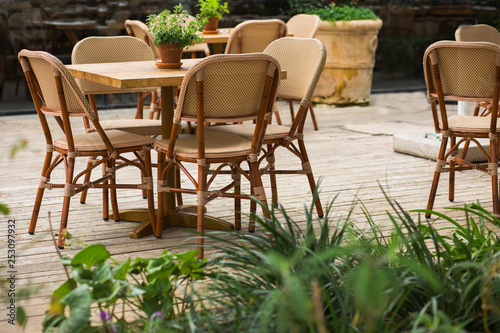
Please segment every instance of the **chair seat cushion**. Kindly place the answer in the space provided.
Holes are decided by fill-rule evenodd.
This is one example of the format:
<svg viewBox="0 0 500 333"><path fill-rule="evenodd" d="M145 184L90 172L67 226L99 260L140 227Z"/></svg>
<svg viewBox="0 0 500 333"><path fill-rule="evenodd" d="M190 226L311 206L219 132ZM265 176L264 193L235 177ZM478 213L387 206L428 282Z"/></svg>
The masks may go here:
<svg viewBox="0 0 500 333"><path fill-rule="evenodd" d="M244 124L240 124L213 126L208 129L210 131L214 131L238 135L250 140L253 136L255 128L254 124L246 123L248 124ZM286 126L269 124L266 129L266 135L265 133L264 141L273 139L284 138L286 137L290 130L290 128Z"/></svg>
<svg viewBox="0 0 500 333"><path fill-rule="evenodd" d="M150 145L154 143L154 139L152 138L116 130L110 130L105 132L114 148L123 148L144 145ZM106 146L97 132L93 132L91 133L79 134L73 135L75 147L76 151L92 151L107 150ZM66 137L62 137L54 141L54 146L63 149L68 149Z"/></svg>
<svg viewBox="0 0 500 333"><path fill-rule="evenodd" d="M490 117L466 116L452 116L448 118L448 123L450 130L457 131L464 131L482 133L488 132L490 127L491 119ZM500 120L497 120L497 129L500 124L499 122Z"/></svg>
<svg viewBox="0 0 500 333"><path fill-rule="evenodd" d="M205 148L206 158L215 158L230 157L245 156L250 153L252 141L237 135L213 131L207 130L205 132ZM196 157L198 153L198 145L196 136L192 135L187 137L181 137L176 140L175 149L175 154L186 157ZM155 149L158 150L167 151L169 140L156 140Z"/></svg>
<svg viewBox="0 0 500 333"><path fill-rule="evenodd" d="M140 135L155 135L153 136L161 135L161 120L139 119L116 119L114 120L104 120L99 122L104 130L119 130Z"/></svg>

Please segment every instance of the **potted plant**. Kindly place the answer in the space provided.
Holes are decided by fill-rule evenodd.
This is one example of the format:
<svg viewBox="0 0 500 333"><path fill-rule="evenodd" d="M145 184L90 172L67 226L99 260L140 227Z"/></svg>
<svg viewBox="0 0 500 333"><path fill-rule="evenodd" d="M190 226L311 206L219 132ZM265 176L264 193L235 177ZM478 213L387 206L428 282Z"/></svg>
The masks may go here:
<svg viewBox="0 0 500 333"><path fill-rule="evenodd" d="M318 15L322 21L316 36L327 47L327 58L324 70L316 88L313 101L323 103L339 105L360 104L369 104L376 50L378 42L378 32L382 26L382 22L371 9L356 6L338 5L332 2L325 7L306 10L308 14Z"/></svg>
<svg viewBox="0 0 500 333"><path fill-rule="evenodd" d="M205 25L204 33L218 33L218 24L221 19L223 14L228 14L229 12L228 7L227 9L228 4L227 2L221 3L217 0L199 0L198 5L200 8L200 15L206 20Z"/></svg>
<svg viewBox="0 0 500 333"><path fill-rule="evenodd" d="M154 38L154 44L158 49L160 54L161 62L156 62L156 65L161 68L179 68L182 64L181 60L183 48L200 43L204 39L195 32L201 31L205 21L198 15L187 25L183 24L188 20L188 12L184 10L181 4L175 6L173 11L166 9L158 14L152 14L147 17L147 25Z"/></svg>

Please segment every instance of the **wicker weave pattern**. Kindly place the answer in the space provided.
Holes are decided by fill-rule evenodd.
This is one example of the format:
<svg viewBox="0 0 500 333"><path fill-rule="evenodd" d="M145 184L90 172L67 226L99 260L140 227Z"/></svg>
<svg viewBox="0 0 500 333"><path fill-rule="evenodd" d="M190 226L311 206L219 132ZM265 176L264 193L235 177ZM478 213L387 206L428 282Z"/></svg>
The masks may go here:
<svg viewBox="0 0 500 333"><path fill-rule="evenodd" d="M424 56L424 68L432 64L431 57L435 57L439 67L439 71L444 94L450 98L448 99L468 98L472 101L490 101L493 94L495 67L500 58L500 47L491 43L481 42L473 43L445 41L435 43L428 48ZM426 80L428 80L428 85L434 87L434 77L430 74L426 72ZM481 62L476 60L481 58Z"/></svg>
<svg viewBox="0 0 500 333"><path fill-rule="evenodd" d="M112 120L104 120L99 122L104 130L112 130L116 129L130 133L148 136L156 136L161 135L161 120L137 119L116 119Z"/></svg>
<svg viewBox="0 0 500 333"><path fill-rule="evenodd" d="M294 37L307 38L314 38L320 26L321 20L317 15L299 14L290 18L286 23L289 35L290 33Z"/></svg>
<svg viewBox="0 0 500 333"><path fill-rule="evenodd" d="M270 20L250 20L239 24L235 27L230 36L225 51L226 54L261 52L273 41L281 37L286 36L287 32L287 26L283 21L276 19L272 19ZM239 52L238 41L241 37L242 45L241 52Z"/></svg>
<svg viewBox="0 0 500 333"><path fill-rule="evenodd" d="M106 134L112 144L115 148L119 148L131 146L146 145L150 145L154 143L154 139L147 137L117 130L106 131ZM76 151L93 151L100 150L104 151L107 149L99 134L95 132L92 133L80 134L73 136ZM54 141L54 146L64 149L68 149L66 137L63 137Z"/></svg>
<svg viewBox="0 0 500 333"><path fill-rule="evenodd" d="M251 147L251 138L253 135L253 131L251 134L249 140L235 134L230 134L206 130L205 135L205 152L207 158L216 158L219 156L229 157L236 156L240 156L243 154L249 154ZM181 156L196 155L198 152L198 143L196 137L188 137L177 141L175 147L175 154ZM162 149L167 150L169 140L157 140L156 144L162 147Z"/></svg>
<svg viewBox="0 0 500 333"><path fill-rule="evenodd" d="M196 76L192 74L203 65L204 99L205 116L208 122L225 122L232 119L242 118L253 119L257 116L260 104L265 79L266 69L269 64L268 60L258 59L259 55L255 54L248 54L236 58L225 55L212 56L208 65L205 60L200 62L189 71L184 80L179 103L175 117L177 121L181 119L192 119L197 115L196 96ZM252 59L256 61L247 61Z"/></svg>
<svg viewBox="0 0 500 333"><path fill-rule="evenodd" d="M59 100L54 79L54 75L61 74L67 107L70 115L80 115L85 114L91 119L95 119L96 116L76 83L73 77L59 59L45 52L39 51L34 51L22 50L20 53L21 64L24 71L32 69L38 79L44 81L40 86L46 108L56 113L60 113L60 107ZM29 56L29 65L24 62L22 55Z"/></svg>
<svg viewBox="0 0 500 333"><path fill-rule="evenodd" d="M144 41L134 37L128 36L115 36L111 37L89 37L82 40L74 46L72 53L72 64L123 62L142 61L154 61L156 58L152 50ZM81 79L78 79L78 83L85 94L101 94L112 93L135 92L148 92L159 89L156 87L151 87L127 89L121 89Z"/></svg>
<svg viewBox="0 0 500 333"><path fill-rule="evenodd" d="M263 52L270 55L279 60L282 69L287 71L287 79L280 83L278 90L278 97L299 99L303 99L302 104L308 105L323 69L326 59L326 50L323 44L317 39L307 38L286 37L278 40L269 45ZM301 56L299 54L307 54L307 57Z"/></svg>
<svg viewBox="0 0 500 333"><path fill-rule="evenodd" d="M207 132L212 131L222 132L226 133L235 134L248 139L251 139L254 133L255 128L254 124L244 123L243 124L214 126L207 129ZM266 128L266 132L265 134L264 141L266 140L286 137L289 134L290 128L286 126L269 124Z"/></svg>

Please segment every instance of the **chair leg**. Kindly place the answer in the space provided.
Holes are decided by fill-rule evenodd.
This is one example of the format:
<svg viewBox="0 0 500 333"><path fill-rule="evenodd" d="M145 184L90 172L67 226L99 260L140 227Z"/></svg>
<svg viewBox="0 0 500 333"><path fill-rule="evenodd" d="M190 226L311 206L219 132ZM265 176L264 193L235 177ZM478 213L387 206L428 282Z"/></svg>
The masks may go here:
<svg viewBox="0 0 500 333"><path fill-rule="evenodd" d="M236 198L236 196L234 200L235 218L235 229L240 231L241 227L241 198ZM233 169L232 172L232 178L235 183L234 193L237 194L241 194L241 175L237 170Z"/></svg>
<svg viewBox="0 0 500 333"><path fill-rule="evenodd" d="M157 202L158 207L157 214L156 231L155 236L159 238L162 236L163 225L164 211L164 193L162 190L158 189L157 197L158 203ZM165 156L162 152L158 152L157 171L158 177L157 175L158 182L163 182L166 180L161 176L163 172L164 166Z"/></svg>
<svg viewBox="0 0 500 333"><path fill-rule="evenodd" d="M499 190L498 176L497 172L498 168L498 146L499 142L498 139L490 139L490 154L492 163L491 164L491 170L489 170L491 175L492 187L492 198L493 212L496 216L500 214Z"/></svg>
<svg viewBox="0 0 500 333"><path fill-rule="evenodd" d="M200 235L204 232L204 219L205 213L206 199L205 195L207 191L206 167L203 165L198 165L198 184L197 215L197 230L198 234L197 239L197 249L200 251L197 258L202 259L204 256L204 236Z"/></svg>
<svg viewBox="0 0 500 333"><path fill-rule="evenodd" d="M135 119L143 119L144 100L144 93L140 92L138 92L137 95L137 107L136 112Z"/></svg>
<svg viewBox="0 0 500 333"><path fill-rule="evenodd" d="M111 203L112 210L113 214L113 218L115 222L121 221L120 220L120 215L118 207L117 198L117 192L115 187L112 186L116 185L115 160L111 158L108 162L109 168L108 173L110 172L114 173L109 182L112 187L110 187Z"/></svg>
<svg viewBox="0 0 500 333"><path fill-rule="evenodd" d="M35 231L37 222L44 193L45 188L40 186L39 185L37 192L31 219L29 226L28 233L33 235ZM46 152L45 162L41 174L41 178L47 181L50 177L49 167L52 160L53 152Z"/></svg>
<svg viewBox="0 0 500 333"><path fill-rule="evenodd" d="M312 101L311 103L310 101L309 108L310 113L314 128L314 130L318 130L319 129L314 112Z"/></svg>
<svg viewBox="0 0 500 333"><path fill-rule="evenodd" d="M427 206L427 210L432 211L437 191L439 181L442 167L445 166L445 162L444 158L446 151L446 149L448 138L443 136L438 157L436 164L436 169L434 173L433 179L430 192ZM431 213L426 213L425 215L426 219L431 217Z"/></svg>
<svg viewBox="0 0 500 333"><path fill-rule="evenodd" d="M80 198L80 202L81 204L85 204L88 191L89 190L83 190L81 193ZM92 170L90 170L85 174L84 183L85 183L90 181ZM87 169L90 169L94 162L92 161L94 161L93 157L89 157L89 159L87 163Z"/></svg>
<svg viewBox="0 0 500 333"><path fill-rule="evenodd" d="M270 169L269 168L270 184L271 182L272 199L271 197L273 207L278 207L278 195L277 186L276 175L273 171L275 170L275 157L273 153L266 158ZM271 151L272 147L272 145L268 145L268 151Z"/></svg>
<svg viewBox="0 0 500 333"><path fill-rule="evenodd" d="M102 197L103 205L103 219L104 221L108 221L109 217L109 192L108 187L106 187L109 183L108 181L104 181L103 184L105 187L103 187ZM102 166L103 170L102 173L104 177L106 174L106 163L103 163Z"/></svg>
<svg viewBox="0 0 500 333"><path fill-rule="evenodd" d="M58 244L58 249L63 249L65 246L65 241L69 212L71 198L73 194L71 192L74 186L72 183L73 175L75 164L75 157L68 157L66 169L66 179L64 191L64 195L63 206L61 214L61 220L59 233Z"/></svg>
<svg viewBox="0 0 500 333"><path fill-rule="evenodd" d="M176 188L180 188L181 186L181 174L180 169L176 164L175 169L175 186ZM178 192L180 193L176 193L177 206L182 206L183 204L183 202L182 193Z"/></svg>
<svg viewBox="0 0 500 333"><path fill-rule="evenodd" d="M266 197L262 180L260 173L259 167L257 162L250 162L250 167L251 177L255 183L252 187L252 191L254 196L262 203L262 211L265 218L268 219L271 217L268 211L268 207Z"/></svg>
<svg viewBox="0 0 500 333"><path fill-rule="evenodd" d="M452 202L454 201L455 179L455 164L456 164L454 159L453 156L450 156L449 167L450 168L449 175L449 194L448 192L449 201ZM456 142L456 138L452 137L450 139L450 147L454 146ZM453 155L453 154L454 153L450 154Z"/></svg>
<svg viewBox="0 0 500 333"><path fill-rule="evenodd" d="M294 111L293 102L292 100L288 100L290 110L291 118L292 123L293 121L295 116L294 115Z"/></svg>
<svg viewBox="0 0 500 333"><path fill-rule="evenodd" d="M152 176L152 170L151 153L149 149L144 149L144 159L145 167L146 181L143 181L143 183L146 183L148 188L147 191L148 209L150 221L152 226L153 232L155 236L158 234L158 230L156 226L157 224L155 213L154 200L154 196ZM161 233L160 236L161 238Z"/></svg>
<svg viewBox="0 0 500 333"><path fill-rule="evenodd" d="M315 192L317 196L316 198L315 205L318 216L321 218L324 216L323 208L322 207L319 196L319 193L317 193L317 188L314 177L312 169L310 165L310 161L309 161L305 145L303 139L298 139L298 144L300 152L302 165L303 170L307 176L311 192L314 196Z"/></svg>

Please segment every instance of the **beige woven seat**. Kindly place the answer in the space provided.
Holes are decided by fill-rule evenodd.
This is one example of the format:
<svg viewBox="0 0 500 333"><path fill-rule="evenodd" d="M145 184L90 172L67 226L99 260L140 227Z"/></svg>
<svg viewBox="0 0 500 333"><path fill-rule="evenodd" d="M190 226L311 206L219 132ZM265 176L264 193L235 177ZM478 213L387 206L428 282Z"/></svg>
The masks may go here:
<svg viewBox="0 0 500 333"><path fill-rule="evenodd" d="M118 62L145 61L155 60L154 54L146 43L136 38L129 36L114 36L110 37L87 37L76 44L73 49L71 57L73 64L103 63ZM118 119L101 121L101 125L105 130L114 129L123 130L135 134L156 136L161 135L161 121L143 119L143 104L146 93L158 90L158 87L153 87L122 89L98 83L83 79L76 79L83 92L89 96L90 105L96 113L97 111L94 95L99 94L107 94L137 92L138 96L137 109L134 121L127 119ZM155 108L154 100L152 104L153 109Z"/></svg>
<svg viewBox="0 0 500 333"><path fill-rule="evenodd" d="M276 181L276 174L307 174L311 192L316 193L316 186L303 138L303 129L309 103L326 60L326 49L319 40L310 38L285 37L272 42L263 52L270 55L279 61L282 69L287 71L287 78L280 83L277 93L277 97L296 99L302 97L298 111L291 127L269 124L266 129L264 144L268 146L260 160L267 159L268 164L261 172L270 174L273 200L273 205L278 206L278 197ZM275 170L274 151L280 147L284 147L300 159L302 166L300 170ZM253 132L255 125L248 123L241 124L214 126L211 130L240 135L244 137L249 138ZM318 196L315 201L318 216L323 216L323 210Z"/></svg>
<svg viewBox="0 0 500 333"><path fill-rule="evenodd" d="M500 76L500 47L496 44L485 42L464 42L443 41L432 44L424 54L424 69L428 98L431 104L431 109L436 133L440 133L442 137L441 145L432 183L427 208L430 212L433 207L441 173L449 172L449 200L454 201L455 172L465 170L477 170L485 172L491 176L492 190L493 214L500 214L500 204L498 198L498 147L499 141L497 137ZM488 117L468 116L448 116L446 100L454 101L486 102L492 106L492 111ZM465 156L457 157L457 151L461 145L471 142L478 146L487 163L469 162ZM486 151L478 140L482 138L489 139L489 152ZM425 217L431 217L429 211ZM448 160L449 166L445 165Z"/></svg>
<svg viewBox="0 0 500 333"><path fill-rule="evenodd" d="M205 205L218 196L235 198L235 229L241 228L241 199L249 197L241 194L240 179L242 175L251 182L252 195L266 205L266 198L257 161L266 125L270 119L272 108L281 71L279 63L270 56L261 53L240 55L215 55L205 58L189 70L183 82L174 119L174 123L170 140L157 140L154 148L159 152L158 159L159 178L158 183L158 208L157 237L161 236L163 214L163 191L197 195L197 229L200 233L204 231ZM256 123L253 134L249 139L233 134L212 132L204 127L205 123L237 122L253 119ZM174 187L167 187L165 181L167 170L177 167L189 178L193 186L189 188L180 186L180 182ZM177 137L182 119L198 123L196 137ZM226 186L214 190L210 188L214 179L225 171L231 172L232 178ZM192 175L184 165L188 163L198 164L197 175ZM203 257L203 237L198 236L199 258ZM250 171L246 172L239 166L243 162L248 162ZM210 165L217 167L209 178L208 169ZM269 217L267 211L263 209L265 217ZM254 225L250 225L250 230L254 231Z"/></svg>
<svg viewBox="0 0 500 333"><path fill-rule="evenodd" d="M226 46L225 54L236 54L257 52L261 52L273 41L279 38L286 36L287 32L287 26L283 21L276 19L271 19L267 20L248 20L237 25L231 33Z"/></svg>
<svg viewBox="0 0 500 333"><path fill-rule="evenodd" d="M301 14L297 14L289 19L286 24L287 26L288 34L293 37L308 38L314 38L320 26L321 20L318 15ZM309 105L309 113L315 130L319 129L317 122L314 111L312 100ZM296 100L298 99L282 98L289 103L289 107L292 121L294 118L294 107L293 102L299 102L300 104L301 99ZM274 112L277 122L280 126L282 124L280 119L279 112L277 107L275 107Z"/></svg>
<svg viewBox="0 0 500 333"><path fill-rule="evenodd" d="M108 220L109 191L111 195L111 203L114 219L119 220L120 216L116 199L116 189L121 188L146 190L148 200L149 217L154 229L156 224L155 215L150 150L155 139L121 131L103 131L96 114L91 108L73 77L62 63L55 57L46 52L22 50L19 54L19 59L28 83L31 94L45 137L47 151L29 228L29 233L34 234L45 189L64 188L64 197L62 210L58 244L60 248L64 247L71 197L89 188L103 188L103 219ZM116 164L117 160L124 165L132 165L138 168L143 175L142 184L116 184ZM92 133L76 134L70 121L70 117L83 117L93 124L96 131ZM65 182L61 184L50 183L51 172L62 163L65 171ZM93 163L79 173L75 171L75 159L79 157L93 158ZM99 166L103 168L103 176L95 180L80 181L83 175L89 174L90 170ZM50 127L47 116L53 116L64 134L62 138L53 140L52 135L58 130ZM141 163L134 163L121 155L125 153L134 153Z"/></svg>

